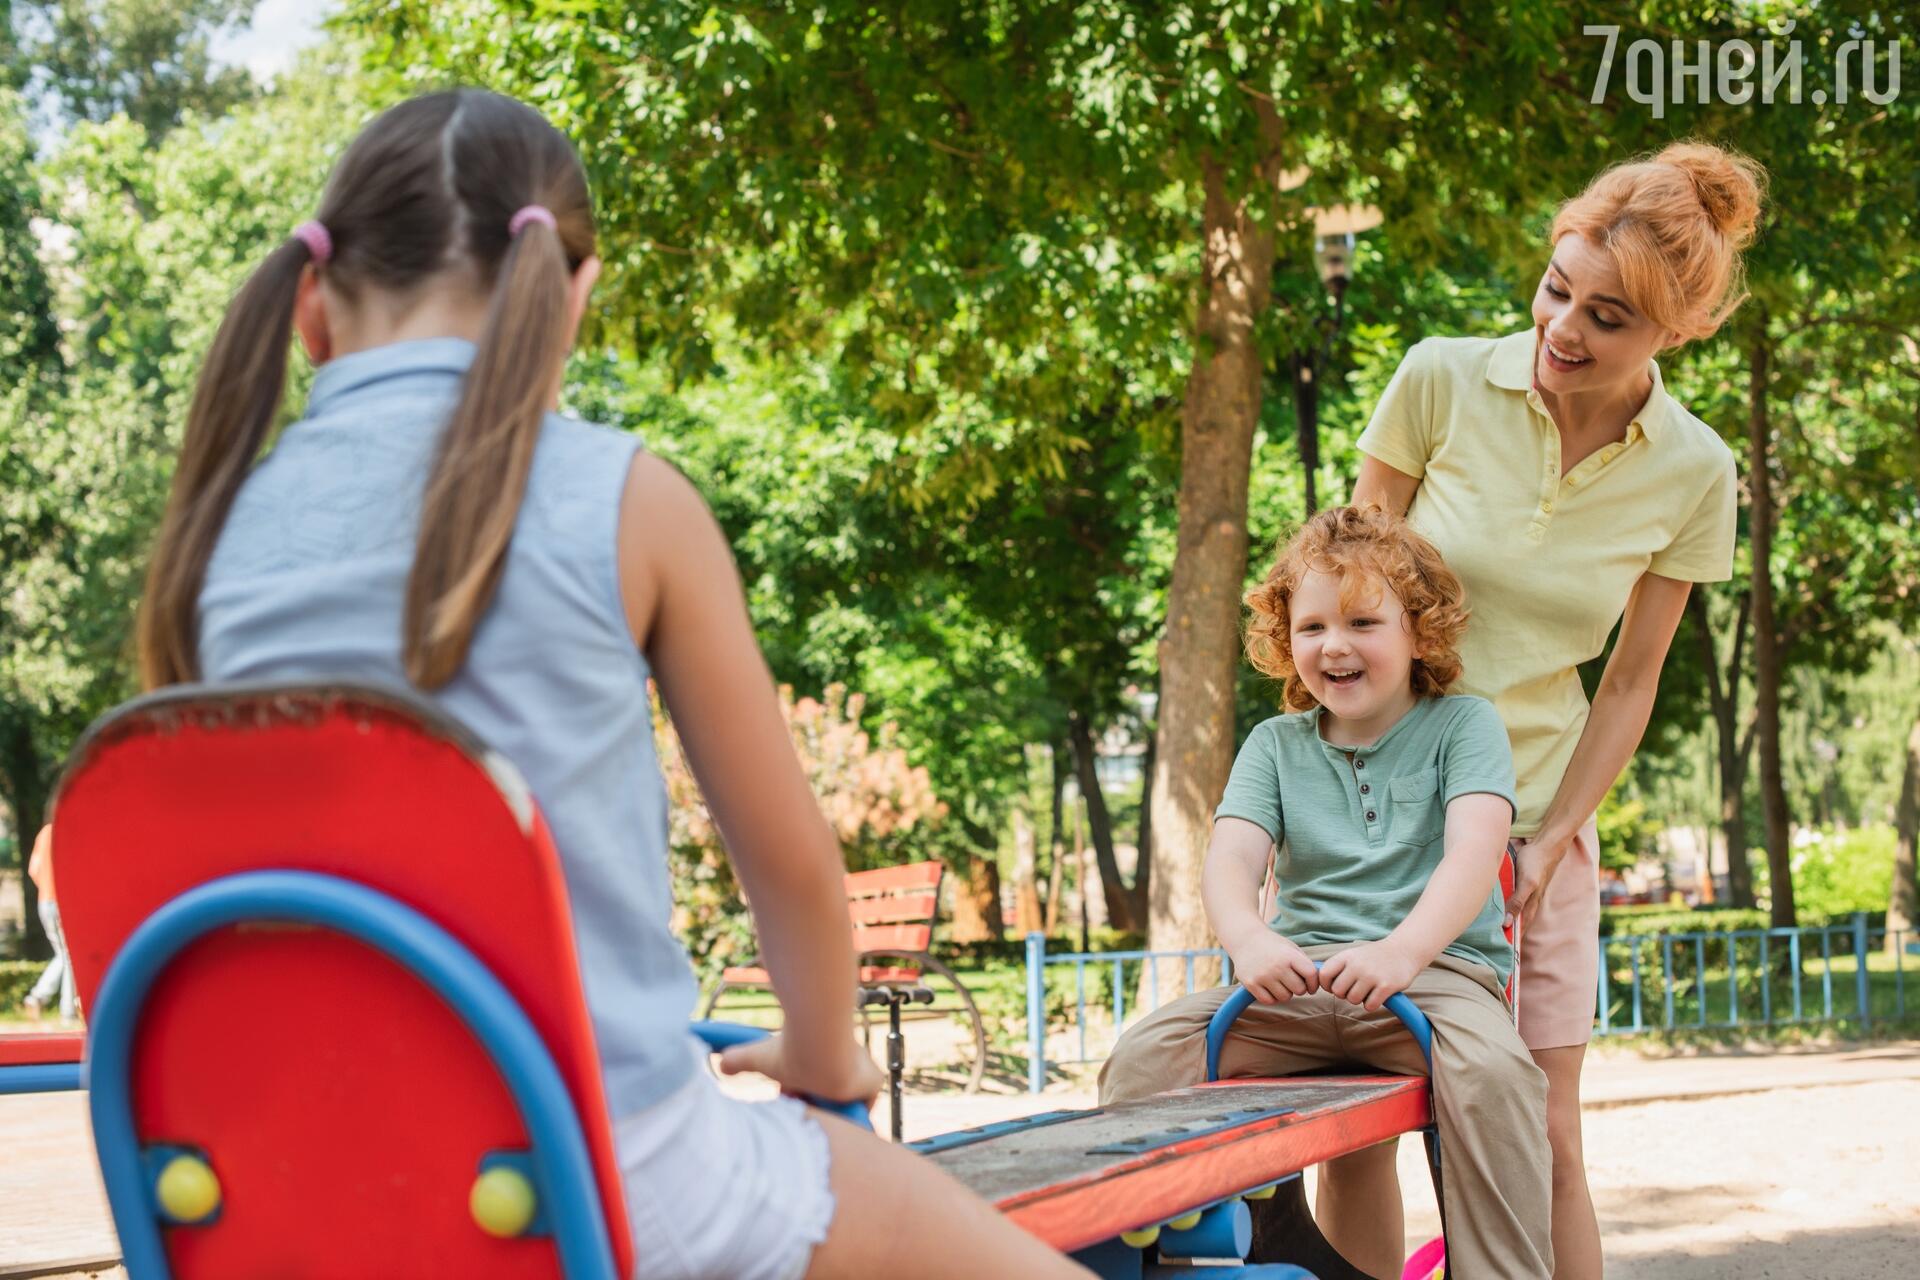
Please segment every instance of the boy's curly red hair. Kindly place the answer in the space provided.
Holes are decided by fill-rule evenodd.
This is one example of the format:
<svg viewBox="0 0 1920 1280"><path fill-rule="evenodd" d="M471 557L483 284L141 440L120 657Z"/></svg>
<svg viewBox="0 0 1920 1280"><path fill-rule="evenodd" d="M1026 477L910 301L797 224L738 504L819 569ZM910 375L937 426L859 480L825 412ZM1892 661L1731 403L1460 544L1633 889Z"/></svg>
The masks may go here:
<svg viewBox="0 0 1920 1280"><path fill-rule="evenodd" d="M1456 646L1469 621L1464 588L1432 543L1384 508L1372 504L1325 509L1310 518L1281 549L1265 580L1244 597L1252 611L1245 646L1251 663L1264 674L1284 681L1284 705L1288 711L1305 711L1318 704L1298 674L1291 648L1288 602L1309 569L1339 576L1341 608L1350 607L1356 594L1368 584L1382 584L1396 596L1407 613L1419 655L1412 664L1411 683L1416 697L1441 696L1463 671Z"/></svg>

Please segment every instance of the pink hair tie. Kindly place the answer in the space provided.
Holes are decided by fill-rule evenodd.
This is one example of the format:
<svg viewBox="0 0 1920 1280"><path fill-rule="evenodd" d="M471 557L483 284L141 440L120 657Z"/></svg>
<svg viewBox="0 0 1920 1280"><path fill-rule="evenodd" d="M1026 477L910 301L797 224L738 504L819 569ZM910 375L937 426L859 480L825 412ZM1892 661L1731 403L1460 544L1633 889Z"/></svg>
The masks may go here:
<svg viewBox="0 0 1920 1280"><path fill-rule="evenodd" d="M530 204L519 209L509 220L508 229L510 238L517 236L526 225L533 222L542 223L550 228L558 228L554 214L544 206L537 204Z"/></svg>
<svg viewBox="0 0 1920 1280"><path fill-rule="evenodd" d="M312 260L317 264L323 264L329 260L332 255L333 247L330 234L322 223L316 220L309 220L298 225L292 232L292 237L303 242L309 250Z"/></svg>

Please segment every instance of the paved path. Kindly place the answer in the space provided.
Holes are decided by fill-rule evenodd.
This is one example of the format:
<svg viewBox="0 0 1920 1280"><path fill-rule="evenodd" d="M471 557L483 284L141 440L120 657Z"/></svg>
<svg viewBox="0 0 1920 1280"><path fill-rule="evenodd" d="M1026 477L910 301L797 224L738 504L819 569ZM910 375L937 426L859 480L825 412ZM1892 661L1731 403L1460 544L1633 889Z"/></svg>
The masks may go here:
<svg viewBox="0 0 1920 1280"><path fill-rule="evenodd" d="M1598 1050L1585 1073L1587 1161L1609 1251L1609 1276L1629 1280L1711 1280L1740 1275L1912 1280L1920 1248L1920 1039L1861 1047L1649 1059ZM114 1240L90 1147L83 1100L78 1094L0 1098L0 1277L91 1274L115 1256ZM903 1119L908 1139L1044 1110L1094 1105L1089 1079L1033 1096L1022 1092L908 1097ZM1410 1243L1424 1239L1438 1228L1418 1142L1403 1142L1400 1155ZM768 1091L761 1081L728 1081L729 1090L749 1096ZM884 1102L874 1121L885 1132Z"/></svg>

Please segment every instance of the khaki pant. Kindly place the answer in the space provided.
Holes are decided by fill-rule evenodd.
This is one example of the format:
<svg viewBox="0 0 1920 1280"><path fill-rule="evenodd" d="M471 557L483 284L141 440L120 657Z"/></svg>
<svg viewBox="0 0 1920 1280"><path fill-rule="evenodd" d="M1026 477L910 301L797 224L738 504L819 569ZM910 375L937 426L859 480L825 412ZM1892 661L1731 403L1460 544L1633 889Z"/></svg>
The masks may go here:
<svg viewBox="0 0 1920 1280"><path fill-rule="evenodd" d="M1442 954L1405 991L1433 1025L1434 1103L1440 1136L1451 1277L1461 1280L1521 1280L1552 1275L1550 1150L1546 1130L1546 1079L1522 1043L1492 970ZM1420 1049L1396 1017L1382 1009L1374 1014L1322 991L1275 1005L1254 1004L1235 1024L1220 1053L1221 1078L1279 1076L1357 1063L1397 1074L1428 1074ZM1100 1075L1101 1103L1134 1099L1203 1082L1206 1024L1233 988L1222 987L1185 996L1158 1009L1124 1033ZM1322 960L1345 946L1306 947L1307 955Z"/></svg>

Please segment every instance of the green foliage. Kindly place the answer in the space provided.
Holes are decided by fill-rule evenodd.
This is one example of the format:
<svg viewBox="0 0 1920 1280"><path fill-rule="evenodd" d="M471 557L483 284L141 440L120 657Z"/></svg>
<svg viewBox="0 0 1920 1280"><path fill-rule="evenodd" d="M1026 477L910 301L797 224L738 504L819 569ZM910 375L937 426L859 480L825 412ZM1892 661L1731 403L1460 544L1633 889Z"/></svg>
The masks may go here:
<svg viewBox="0 0 1920 1280"><path fill-rule="evenodd" d="M45 962L34 960L0 960L0 1016L18 1013L25 998L45 968Z"/></svg>
<svg viewBox="0 0 1920 1280"><path fill-rule="evenodd" d="M1815 838L1796 843L1790 854L1796 905L1803 919L1835 919L1854 912L1885 913L1891 887L1895 833L1891 827L1875 827L1848 831L1821 830ZM1763 862L1755 866L1757 893L1766 893L1767 875Z"/></svg>
<svg viewBox="0 0 1920 1280"><path fill-rule="evenodd" d="M1603 937L1628 935L1648 937L1664 934L1699 933L1724 933L1768 928L1770 923L1767 911L1758 909L1711 908L1696 910L1678 909L1662 904L1602 907L1600 933Z"/></svg>
<svg viewBox="0 0 1920 1280"><path fill-rule="evenodd" d="M1638 798L1623 796L1616 787L1603 798L1596 815L1599 844L1599 863L1602 869L1623 871L1633 867L1640 859L1655 853L1654 836L1659 824L1649 816L1646 803Z"/></svg>
<svg viewBox="0 0 1920 1280"><path fill-rule="evenodd" d="M55 99L66 121L103 122L122 115L157 139L190 112L216 117L252 97L256 87L245 68L215 66L209 52L214 33L246 25L259 0L15 0L13 22L27 65L34 69L30 91Z"/></svg>

